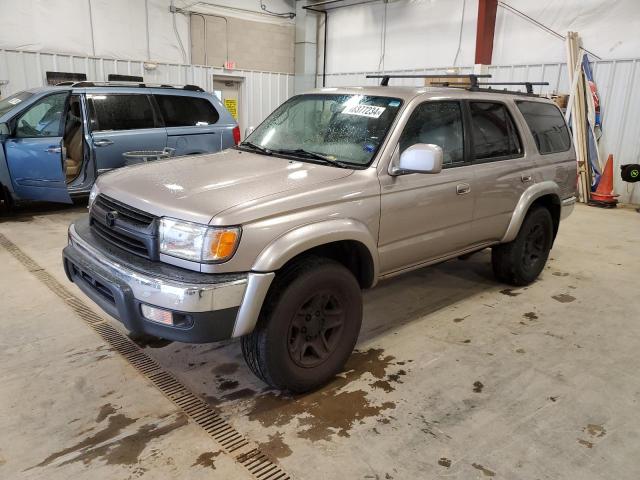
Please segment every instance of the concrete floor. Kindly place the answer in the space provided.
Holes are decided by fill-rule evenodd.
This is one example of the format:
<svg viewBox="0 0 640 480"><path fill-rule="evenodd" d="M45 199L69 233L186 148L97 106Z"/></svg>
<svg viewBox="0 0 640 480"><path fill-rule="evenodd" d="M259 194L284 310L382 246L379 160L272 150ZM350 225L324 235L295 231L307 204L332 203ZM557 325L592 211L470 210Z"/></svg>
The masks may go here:
<svg viewBox="0 0 640 480"><path fill-rule="evenodd" d="M637 293L640 270L640 215L631 209L603 210L580 206L563 225L542 278L528 288L509 289L492 281L488 252L407 274L366 293L363 332L345 373L319 392L291 399L265 389L244 367L238 342L195 346L176 343L144 350L197 394L216 407L236 429L257 443L295 479L411 479L422 478L485 479L640 479L640 418L637 414L640 397L640 297ZM113 350L6 250L0 248L0 346L0 478L92 479L175 478L251 478L248 473ZM77 207L66 209L26 210L17 217L0 220L0 232L78 295L85 299L65 278L59 261L69 222L86 211Z"/></svg>

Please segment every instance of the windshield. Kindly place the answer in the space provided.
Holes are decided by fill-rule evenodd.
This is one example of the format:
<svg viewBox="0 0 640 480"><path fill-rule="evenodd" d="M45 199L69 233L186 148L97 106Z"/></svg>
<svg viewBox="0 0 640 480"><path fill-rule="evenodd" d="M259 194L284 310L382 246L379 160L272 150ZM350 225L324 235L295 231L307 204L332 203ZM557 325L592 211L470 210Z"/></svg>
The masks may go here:
<svg viewBox="0 0 640 480"><path fill-rule="evenodd" d="M347 94L308 94L293 97L273 112L246 140L247 146L261 147L263 152L297 155L322 161L323 156L327 162L335 161L356 166L367 166L371 162L387 133L402 104L401 100L396 98ZM308 154L319 154L312 157Z"/></svg>
<svg viewBox="0 0 640 480"><path fill-rule="evenodd" d="M29 92L24 91L15 94L4 99L0 100L0 117L15 107L22 102L30 98L33 94Z"/></svg>

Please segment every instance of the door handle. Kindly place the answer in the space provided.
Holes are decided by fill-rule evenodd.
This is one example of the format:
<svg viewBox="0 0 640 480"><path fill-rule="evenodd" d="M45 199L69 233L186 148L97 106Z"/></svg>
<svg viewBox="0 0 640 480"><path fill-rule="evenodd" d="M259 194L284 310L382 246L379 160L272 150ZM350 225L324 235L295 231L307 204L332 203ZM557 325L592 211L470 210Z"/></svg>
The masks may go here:
<svg viewBox="0 0 640 480"><path fill-rule="evenodd" d="M62 153L62 148L59 146L58 146L52 145L54 146L49 146L46 150L47 153L55 154L56 153Z"/></svg>
<svg viewBox="0 0 640 480"><path fill-rule="evenodd" d="M463 195L469 193L471 190L470 185L466 183L461 183L463 184L458 184L456 187L456 193L459 195Z"/></svg>
<svg viewBox="0 0 640 480"><path fill-rule="evenodd" d="M532 181L532 175L528 174L522 174L521 176L521 180L523 183L527 183Z"/></svg>
<svg viewBox="0 0 640 480"><path fill-rule="evenodd" d="M108 146L113 144L113 141L108 139L98 139L93 141L94 146L99 147Z"/></svg>

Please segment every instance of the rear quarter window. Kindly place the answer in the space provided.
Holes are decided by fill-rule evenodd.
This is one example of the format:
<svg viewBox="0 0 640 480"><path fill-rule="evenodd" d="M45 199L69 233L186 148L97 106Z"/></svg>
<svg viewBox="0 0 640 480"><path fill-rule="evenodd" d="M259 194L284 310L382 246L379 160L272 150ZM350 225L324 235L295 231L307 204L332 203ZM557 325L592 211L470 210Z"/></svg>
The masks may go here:
<svg viewBox="0 0 640 480"><path fill-rule="evenodd" d="M211 125L217 123L219 119L219 113L208 99L194 97L171 95L155 95L155 97L164 120L166 127L202 126Z"/></svg>
<svg viewBox="0 0 640 480"><path fill-rule="evenodd" d="M530 130L540 154L548 154L568 151L571 146L571 140L568 129L561 112L555 105L547 103L523 101L516 102L518 108L522 114Z"/></svg>

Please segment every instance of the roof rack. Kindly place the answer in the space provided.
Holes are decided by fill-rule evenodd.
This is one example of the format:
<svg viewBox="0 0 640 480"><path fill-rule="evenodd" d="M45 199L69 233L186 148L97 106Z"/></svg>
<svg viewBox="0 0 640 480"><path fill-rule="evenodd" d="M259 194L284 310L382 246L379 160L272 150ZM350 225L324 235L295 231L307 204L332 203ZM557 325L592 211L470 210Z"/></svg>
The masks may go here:
<svg viewBox="0 0 640 480"><path fill-rule="evenodd" d="M498 85L506 86L515 85L524 85L526 88L526 93L531 95L535 95L533 91L533 86L545 86L549 85L549 82L482 82L477 85L488 85L491 91L491 86ZM510 91L505 89L501 92L510 93L524 93L517 91Z"/></svg>
<svg viewBox="0 0 640 480"><path fill-rule="evenodd" d="M396 74L388 75L383 74L379 75L367 75L366 78L381 78L380 86L388 86L390 78L465 78L469 79L472 89L478 86L478 78L491 78L490 74L425 74L402 74L394 75Z"/></svg>
<svg viewBox="0 0 640 480"><path fill-rule="evenodd" d="M416 74L406 75L402 74L394 75L367 75L367 78L381 78L380 86L388 86L390 78L430 78L445 79L450 78L454 79L465 78L469 79L469 85L465 84L447 82L446 80L435 82L431 85L435 85L447 87L464 88L471 91L481 91L495 93L515 94L537 96L533 91L533 86L545 86L550 84L547 82L478 82L478 78L491 78L491 74L432 74L428 75ZM499 90L490 87L498 85L506 86L515 85L522 85L526 87L526 92L505 89ZM487 85L490 88L480 88Z"/></svg>
<svg viewBox="0 0 640 480"><path fill-rule="evenodd" d="M78 82L62 82L58 84L80 88L100 87L104 86L111 87L146 88L163 88L180 89L189 91L204 92L205 90L198 86L189 84L181 85L158 84L142 82L111 81L111 82L82 81Z"/></svg>

